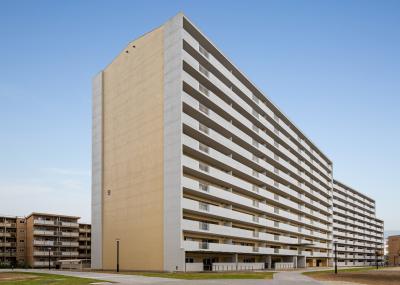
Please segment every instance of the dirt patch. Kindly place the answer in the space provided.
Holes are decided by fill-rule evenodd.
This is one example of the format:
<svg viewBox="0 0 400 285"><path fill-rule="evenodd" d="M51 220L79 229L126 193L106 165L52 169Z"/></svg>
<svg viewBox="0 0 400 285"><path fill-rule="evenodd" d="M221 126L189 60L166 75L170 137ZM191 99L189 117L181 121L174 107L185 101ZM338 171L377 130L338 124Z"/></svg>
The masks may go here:
<svg viewBox="0 0 400 285"><path fill-rule="evenodd" d="M20 273L4 272L5 273L0 273L0 282L3 281L18 281L30 279L37 278L37 276L36 275Z"/></svg>
<svg viewBox="0 0 400 285"><path fill-rule="evenodd" d="M311 277L322 281L335 281L335 283L326 283L329 284L335 285L347 284L345 282L349 282L368 285L400 285L400 271L379 270L377 271L353 272L340 272L336 275L333 273L317 273L312 275Z"/></svg>

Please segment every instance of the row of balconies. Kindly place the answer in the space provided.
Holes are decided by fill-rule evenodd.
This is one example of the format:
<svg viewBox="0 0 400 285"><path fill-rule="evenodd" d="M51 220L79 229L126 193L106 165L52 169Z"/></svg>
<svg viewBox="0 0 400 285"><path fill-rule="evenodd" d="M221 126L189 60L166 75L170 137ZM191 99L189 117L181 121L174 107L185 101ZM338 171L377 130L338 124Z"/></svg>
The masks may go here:
<svg viewBox="0 0 400 285"><path fill-rule="evenodd" d="M262 102L255 98L254 94L228 70L211 54L207 53L208 57L204 57L210 64L216 68L229 80L236 86L249 98L257 105L272 119L284 130L293 138L297 139L296 141L305 149L315 157L320 162L326 166L323 168L317 163L313 159L309 159L312 164L321 169L325 173L329 175L325 168L331 170L331 167L327 161L318 154L318 152L314 151L313 147L300 138L283 120L279 120L276 114L266 105ZM190 34L184 31L183 36L184 40L189 44L196 50L199 50L199 45L198 41L193 38Z"/></svg>
<svg viewBox="0 0 400 285"><path fill-rule="evenodd" d="M0 247L15 247L16 245L16 243L14 242L0 242Z"/></svg>
<svg viewBox="0 0 400 285"><path fill-rule="evenodd" d="M77 237L79 236L79 232L72 232L58 231L40 230L34 230L33 233L35 235L52 236L56 236L73 237Z"/></svg>
<svg viewBox="0 0 400 285"><path fill-rule="evenodd" d="M365 217L355 213L356 212L352 212L341 209L335 206L335 204L334 202L333 211L335 213L341 214L347 217L351 217L365 223L369 223L375 226L377 226L379 227L381 223L374 218L376 217L371 218ZM362 222L361 224L363 224Z"/></svg>
<svg viewBox="0 0 400 285"><path fill-rule="evenodd" d="M208 129L207 133L208 138L212 140L215 143L226 146L234 152L242 156L243 157L254 161L254 157L250 152L224 137L211 129ZM313 191L309 188L303 184L300 184L299 188L303 191L313 196L313 197L326 204L331 205L331 200L315 191ZM287 187L285 193L286 193L309 204L319 205L319 202L315 201L313 202L306 196ZM192 128L196 128L196 132L201 126L198 121L187 115L183 113L183 123L187 126ZM266 161L259 159L254 162L266 169L269 167L272 168ZM279 172L279 176L284 179L288 181L293 183L292 178L288 175L282 172ZM271 158L273 157L273 153L268 150L270 153ZM326 208L326 206L320 205L321 208ZM285 187L283 185L280 187ZM275 169L274 172L276 174Z"/></svg>
<svg viewBox="0 0 400 285"><path fill-rule="evenodd" d="M362 210L349 204L343 202L339 200L334 197L333 201L333 205L337 207L338 206L342 207L348 211L346 212L355 213L361 215L367 218L368 219L372 218L375 219L375 213L371 213L365 210Z"/></svg>
<svg viewBox="0 0 400 285"><path fill-rule="evenodd" d="M16 233L14 232L0 232L0 237L15 237L16 235Z"/></svg>
<svg viewBox="0 0 400 285"><path fill-rule="evenodd" d="M213 224L184 219L182 223L182 230L188 232L203 233L212 235L216 236L233 237L247 239L255 241L265 242L269 242L295 245L301 243L302 239L294 238L287 236L279 235L256 231L247 230L228 226ZM315 243L314 248L320 247L326 249L328 248L326 243Z"/></svg>
<svg viewBox="0 0 400 285"><path fill-rule="evenodd" d="M364 221L363 223L358 221L359 220L355 220L348 217L344 217L339 215L337 211L334 210L333 215L334 215L333 218L343 223L349 224L352 226L356 226L365 228L371 230L381 233L383 233L383 229L379 227L373 225L367 224ZM342 213L342 215L346 215L344 214Z"/></svg>
<svg viewBox="0 0 400 285"><path fill-rule="evenodd" d="M297 192L285 186L278 183L264 174L258 173L254 173L253 169L226 155L210 147L205 146L195 139L189 136L184 134L182 137L182 143L186 146L191 148L191 149L201 153L202 155L206 155L209 160L212 161L216 160L219 163L224 163L227 167L231 167L241 171L244 175L250 176L252 179L256 179L263 183L269 183L271 187L274 186L274 188L281 188L285 187L289 189L283 193L289 194L293 197L307 203L313 207L322 211L329 215L332 213L330 208ZM262 161L267 165L263 167L267 169L272 173L277 174L276 169L264 161ZM291 201L287 204L293 204L298 211L300 204ZM252 192L259 191L259 187L254 186L250 183L251 184ZM285 175L288 176L289 175L279 172L279 178Z"/></svg>
<svg viewBox="0 0 400 285"><path fill-rule="evenodd" d="M311 169L305 164L294 154L282 146L275 140L269 136L265 133L260 131L259 127L254 127L249 130L251 130L261 139L270 145L272 149L276 149L275 153L282 153L293 161L294 164L298 165L300 170L309 170L310 173L314 174L314 179L310 179L312 175L308 175L309 183L318 188L325 193L328 189L332 189L327 179L323 179L322 177L318 177L318 173L315 172ZM207 98L209 99L209 104L213 104L224 110L225 114L231 116L243 125L247 130L248 126L252 126L251 122L235 109L217 96L215 94L208 90ZM190 86L197 91L200 87L199 82L186 72L183 72L183 80ZM243 133L238 127L232 125L233 127L234 135ZM220 121L222 122L225 120L220 116ZM316 179L320 181L320 183L314 183ZM245 134L251 139L246 141L251 141L253 138ZM321 183L325 183L325 187L320 184Z"/></svg>
<svg viewBox="0 0 400 285"><path fill-rule="evenodd" d="M346 232L342 232L334 230L333 233L333 235L339 237L343 237L360 240L366 241L381 242L384 240L381 238L373 238L363 235L354 234Z"/></svg>
<svg viewBox="0 0 400 285"><path fill-rule="evenodd" d="M75 228L80 226L79 225L78 223L71 222L67 222L54 220L50 220L34 219L34 221L33 221L35 225L39 225L56 226L67 227L71 227Z"/></svg>
<svg viewBox="0 0 400 285"><path fill-rule="evenodd" d="M182 209L197 213L202 215L207 214L211 216L216 216L222 219L227 220L232 220L253 225L253 226L268 227L272 228L275 230L282 231L290 233L296 233L297 235L304 236L302 235L326 240L330 240L331 238L329 234L311 230L300 227L294 226L284 223L270 220L266 218L258 217L224 208L208 204L185 198L182 201Z"/></svg>
<svg viewBox="0 0 400 285"><path fill-rule="evenodd" d="M78 256L79 253L74 251L69 252L65 251L34 251L33 254L35 256L49 256L49 252L50 254L50 256Z"/></svg>
<svg viewBox="0 0 400 285"><path fill-rule="evenodd" d="M378 233L374 231L367 230L364 228L355 227L341 224L337 222L334 224L334 228L345 230L347 232L353 232L366 235L373 236L373 237L381 239L383 237L383 233L381 232Z"/></svg>
<svg viewBox="0 0 400 285"><path fill-rule="evenodd" d="M207 175L209 179L218 179L228 184L234 184L236 187L250 191L251 191L253 185L229 174L213 167L205 165L194 159L184 155L182 160L184 168L188 168L190 171L194 171L198 172L198 175ZM280 210L276 211L275 208L260 202L259 200L254 200L253 204L256 208L260 208L260 211L264 211L268 213L272 213L277 216L283 216L283 218L289 217L289 218L298 222L300 217L296 214L288 212L290 211ZM331 221L331 218L325 215L311 210L302 206L297 209L300 210L304 213L307 212L310 217L321 220L328 223Z"/></svg>
<svg viewBox="0 0 400 285"><path fill-rule="evenodd" d="M339 192L336 191L336 189L333 189L333 199L336 201L341 201L341 202L346 204L346 203L353 209L357 209L363 213L368 213L371 215L375 216L375 208L369 204L365 203L362 203L357 200L353 199L350 197L344 195ZM355 205L357 206L352 206Z"/></svg>
<svg viewBox="0 0 400 285"><path fill-rule="evenodd" d="M16 228L16 223L12 223L6 222L4 223L0 223L0 227L12 228Z"/></svg>
<svg viewBox="0 0 400 285"><path fill-rule="evenodd" d="M328 252L316 252L296 250L277 248L264 247L250 246L239 245L235 244L213 243L202 242L190 240L183 241L184 250L187 251L215 252L234 253L244 253L251 254L249 253L258 254L278 255L295 256L303 256L326 257L330 256Z"/></svg>
<svg viewBox="0 0 400 285"><path fill-rule="evenodd" d="M332 230L331 226L303 217L299 217L298 215L292 213L277 211L272 207L268 205L262 203L254 204L254 200L242 196L214 186L205 184L195 180L187 177L182 177L182 184L183 188L189 190L194 193L209 196L210 199L217 200L227 203L250 209L256 212L262 211L267 214L275 216L278 216L278 214L284 215L284 218L294 220L298 223L306 225L310 227L317 228L323 230L328 231ZM274 195L268 191L262 190L268 193L261 193L261 195L274 199Z"/></svg>
<svg viewBox="0 0 400 285"><path fill-rule="evenodd" d="M370 206L374 209L375 209L375 202L373 202L360 195L359 194L352 191L344 188L336 183L334 183L333 188L336 190L341 192L344 197L348 197L347 199L355 200L356 199L358 200L361 206L365 204L366 204Z"/></svg>
<svg viewBox="0 0 400 285"><path fill-rule="evenodd" d="M214 123L218 123L220 127L227 131L231 132L231 134L240 138L246 143L250 144L252 138L245 133L240 130L239 128L227 121L217 113L212 112L208 109L204 109L196 100L185 92L184 92L182 97L185 104L196 110L200 109L207 113L209 119L213 119ZM295 167L285 160L281 159L277 156L276 152L273 152L265 146L261 144L255 143L254 139L252 147L255 148L262 153L262 157L266 155L273 159L275 163L279 163L300 177L308 183L314 185L312 186L326 194L327 194L327 190L317 183L312 182L315 180L307 181L305 176L302 171ZM289 181L293 184L304 188L310 192L314 191L304 184L306 183L293 178L289 175L282 171L283 176L287 175L286 177L282 177ZM247 150L247 158L254 160L254 155ZM271 138L267 137L266 140L271 144L276 144ZM234 151L240 147L236 143L230 142L236 147L232 149ZM212 99L213 103L219 100L222 102L225 102L215 96L216 98ZM228 104L225 108L230 108ZM225 104L227 103L221 103L218 105ZM231 110L232 113L236 111ZM192 127L191 125L188 126Z"/></svg>
<svg viewBox="0 0 400 285"><path fill-rule="evenodd" d="M39 240L34 240L33 243L34 245L41 246L68 246L75 247L79 245L79 243L77 242L61 241L57 241Z"/></svg>
<svg viewBox="0 0 400 285"><path fill-rule="evenodd" d="M383 241L382 243L378 242L379 243L367 242L363 242L352 240L351 241L349 240L338 239L337 238L338 244L345 245L354 246L358 246L370 248L375 249L379 249L383 248ZM334 238L335 240L335 235Z"/></svg>
<svg viewBox="0 0 400 285"><path fill-rule="evenodd" d="M216 89L217 88L247 112L249 117L251 116L255 120L264 128L266 127L270 132L272 132L292 150L282 147L282 151L288 152L287 153L295 163L300 165L305 169L313 176L317 178L322 183L329 185L330 178L329 174L325 173L326 177L322 177L318 171L314 171L313 167L309 166L310 162L302 156L302 153L298 151L298 148L285 136L280 132L268 121L264 117L260 116L257 112L239 97L235 93L216 77L211 73L208 72L206 76L203 76L208 80L210 84L214 85ZM184 61L195 70L199 72L204 75L201 71L199 63L192 57L188 53L184 51L183 56ZM249 120L243 116L239 116L247 121ZM293 152L300 156L301 159L297 156L292 153ZM234 118L239 118L236 113ZM231 110L237 112L232 107ZM304 163L303 161L307 161L309 163ZM318 169L318 167L314 168Z"/></svg>

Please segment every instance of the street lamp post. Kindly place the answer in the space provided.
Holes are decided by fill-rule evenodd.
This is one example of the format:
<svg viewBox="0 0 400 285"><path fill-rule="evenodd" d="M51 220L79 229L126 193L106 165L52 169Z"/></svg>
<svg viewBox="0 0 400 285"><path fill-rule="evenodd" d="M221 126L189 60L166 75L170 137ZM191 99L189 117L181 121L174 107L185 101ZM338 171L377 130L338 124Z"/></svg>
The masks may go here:
<svg viewBox="0 0 400 285"><path fill-rule="evenodd" d="M120 240L118 239L116 239L116 256L117 262L116 267L116 271L119 272L119 248Z"/></svg>
<svg viewBox="0 0 400 285"><path fill-rule="evenodd" d="M338 260L337 259L337 243L338 245L337 241L334 241L335 253L335 274L339 273L338 272L337 267Z"/></svg>

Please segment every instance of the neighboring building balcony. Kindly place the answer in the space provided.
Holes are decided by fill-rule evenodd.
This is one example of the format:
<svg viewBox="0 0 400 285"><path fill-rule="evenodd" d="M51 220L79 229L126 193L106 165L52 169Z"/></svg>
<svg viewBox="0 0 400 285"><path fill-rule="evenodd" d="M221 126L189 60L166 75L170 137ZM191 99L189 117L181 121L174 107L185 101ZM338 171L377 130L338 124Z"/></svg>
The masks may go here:
<svg viewBox="0 0 400 285"><path fill-rule="evenodd" d="M0 227L12 228L16 228L16 224L15 223L3 222L4 223L0 223Z"/></svg>
<svg viewBox="0 0 400 285"><path fill-rule="evenodd" d="M60 233L61 236L68 237L79 237L79 232L69 232L64 231L60 232L57 233Z"/></svg>
<svg viewBox="0 0 400 285"><path fill-rule="evenodd" d="M14 257L16 256L16 252L0 252L0 257Z"/></svg>
<svg viewBox="0 0 400 285"><path fill-rule="evenodd" d="M34 225L41 225L52 226L56 226L57 224L58 223L54 220L48 220L38 219L34 219L33 221Z"/></svg>
<svg viewBox="0 0 400 285"><path fill-rule="evenodd" d="M55 236L57 232L53 231L45 230L33 230L33 234L35 235L42 236Z"/></svg>
<svg viewBox="0 0 400 285"><path fill-rule="evenodd" d="M44 240L34 240L33 243L34 245L39 246L54 246L54 241Z"/></svg>
<svg viewBox="0 0 400 285"><path fill-rule="evenodd" d="M16 235L16 233L14 232L0 232L0 237L15 237Z"/></svg>
<svg viewBox="0 0 400 285"><path fill-rule="evenodd" d="M64 247L77 247L79 246L79 242L74 242L64 241L60 241L62 242L57 242L57 245Z"/></svg>
<svg viewBox="0 0 400 285"><path fill-rule="evenodd" d="M34 267L47 267L49 264L49 262L47 261L34 261L33 264ZM55 262L51 261L50 262L50 266L52 266L52 268L55 264Z"/></svg>
<svg viewBox="0 0 400 285"><path fill-rule="evenodd" d="M75 222L69 222L61 221L60 224L61 227L70 227L75 228L79 227L79 224Z"/></svg>

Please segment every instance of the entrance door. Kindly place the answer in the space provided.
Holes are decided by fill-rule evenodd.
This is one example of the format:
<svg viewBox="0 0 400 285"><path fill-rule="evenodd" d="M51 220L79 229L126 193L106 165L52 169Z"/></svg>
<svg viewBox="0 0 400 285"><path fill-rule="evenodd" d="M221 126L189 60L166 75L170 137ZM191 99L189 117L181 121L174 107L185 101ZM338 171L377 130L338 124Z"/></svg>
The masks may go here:
<svg viewBox="0 0 400 285"><path fill-rule="evenodd" d="M212 271L212 259L210 258L204 258L203 261L203 270L206 271Z"/></svg>

